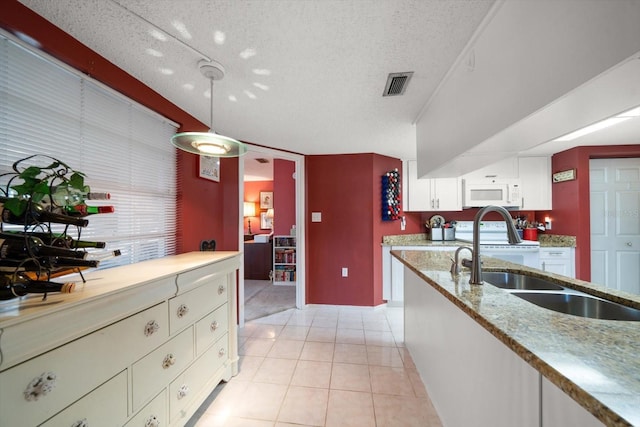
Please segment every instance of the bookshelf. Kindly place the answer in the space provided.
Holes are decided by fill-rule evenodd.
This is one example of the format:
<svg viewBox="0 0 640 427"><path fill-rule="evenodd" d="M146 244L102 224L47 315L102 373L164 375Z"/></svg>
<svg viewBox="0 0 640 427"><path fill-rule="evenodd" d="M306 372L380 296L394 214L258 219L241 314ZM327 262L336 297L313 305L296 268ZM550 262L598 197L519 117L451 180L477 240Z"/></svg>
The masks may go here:
<svg viewBox="0 0 640 427"><path fill-rule="evenodd" d="M273 279L274 285L295 285L297 280L296 275L296 261L297 255L296 240L296 236L274 236L273 243Z"/></svg>

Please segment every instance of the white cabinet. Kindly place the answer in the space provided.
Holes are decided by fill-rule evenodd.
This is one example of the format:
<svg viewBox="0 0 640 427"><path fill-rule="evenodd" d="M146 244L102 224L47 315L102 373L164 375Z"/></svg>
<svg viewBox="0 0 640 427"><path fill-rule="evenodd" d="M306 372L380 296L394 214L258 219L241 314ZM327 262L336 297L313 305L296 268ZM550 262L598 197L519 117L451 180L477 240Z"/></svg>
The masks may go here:
<svg viewBox="0 0 640 427"><path fill-rule="evenodd" d="M518 160L519 177L521 182L522 206L522 210L552 210L552 191L551 168L551 161L550 157L520 157Z"/></svg>
<svg viewBox="0 0 640 427"><path fill-rule="evenodd" d="M154 419L161 421L161 425L176 426L184 424L221 380L228 380L237 373L236 273L240 265L240 254L236 252L194 252L85 274L87 281L70 294L50 294L43 303L40 295L0 302L0 353L9 357L0 358L0 426L33 425L69 425L84 420L90 425L146 425Z"/></svg>
<svg viewBox="0 0 640 427"><path fill-rule="evenodd" d="M408 211L458 211L462 209L462 187L460 178L448 178L418 179L417 172L417 163L414 159L404 162L403 197L403 210Z"/></svg>
<svg viewBox="0 0 640 427"><path fill-rule="evenodd" d="M575 278L575 249L568 247L540 247L540 269L544 271L562 275L572 278Z"/></svg>
<svg viewBox="0 0 640 427"><path fill-rule="evenodd" d="M544 377L542 377L541 387L542 403L542 427L565 427L569 426L592 427L602 427L603 423L598 420L589 412L581 406L574 400Z"/></svg>
<svg viewBox="0 0 640 427"><path fill-rule="evenodd" d="M447 426L540 427L539 373L473 319L431 286L409 268L405 268L405 344L410 353L443 424ZM473 293L478 292L477 301L481 300L482 286L471 287L461 279L459 287L467 286L470 299L474 298Z"/></svg>
<svg viewBox="0 0 640 427"><path fill-rule="evenodd" d="M407 246L382 246L383 299L387 301L387 306L402 306L404 299L404 265L389 253L393 250L405 250L428 251L447 251L454 252L458 248L452 244L451 246L427 246L423 245Z"/></svg>
<svg viewBox="0 0 640 427"><path fill-rule="evenodd" d="M488 179L488 178L503 179L518 178L518 160L515 156L510 158L501 160L485 167L476 170L463 175L463 179L469 180Z"/></svg>

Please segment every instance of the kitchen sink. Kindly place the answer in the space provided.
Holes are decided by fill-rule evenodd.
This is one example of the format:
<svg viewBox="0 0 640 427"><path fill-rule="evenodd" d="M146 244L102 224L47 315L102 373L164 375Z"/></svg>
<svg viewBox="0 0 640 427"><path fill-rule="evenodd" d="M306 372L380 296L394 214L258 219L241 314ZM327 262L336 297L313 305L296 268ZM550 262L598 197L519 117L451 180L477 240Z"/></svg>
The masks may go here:
<svg viewBox="0 0 640 427"><path fill-rule="evenodd" d="M560 291L566 289L561 286L541 278L517 273L507 272L490 272L484 271L482 274L483 281L495 286L503 289L526 290L551 290Z"/></svg>
<svg viewBox="0 0 640 427"><path fill-rule="evenodd" d="M640 310L633 308L586 294L567 292L512 292L512 294L541 307L563 313L577 316L597 319L610 320L640 321Z"/></svg>

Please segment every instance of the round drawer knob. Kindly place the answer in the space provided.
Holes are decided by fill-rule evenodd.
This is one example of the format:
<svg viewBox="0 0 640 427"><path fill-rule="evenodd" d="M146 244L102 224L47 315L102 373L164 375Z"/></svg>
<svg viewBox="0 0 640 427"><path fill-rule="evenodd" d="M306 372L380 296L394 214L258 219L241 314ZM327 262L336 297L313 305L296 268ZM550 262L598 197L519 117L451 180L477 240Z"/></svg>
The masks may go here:
<svg viewBox="0 0 640 427"><path fill-rule="evenodd" d="M30 401L37 401L40 397L48 394L55 387L56 383L56 375L52 372L45 372L40 375L32 380L28 385L24 392L24 396L25 400Z"/></svg>
<svg viewBox="0 0 640 427"><path fill-rule="evenodd" d="M177 311L177 314L178 318L182 318L183 317L189 312L189 309L187 305L183 304L182 304L178 307Z"/></svg>
<svg viewBox="0 0 640 427"><path fill-rule="evenodd" d="M147 418L145 422L144 427L158 427L160 426L160 422L156 416L154 415L150 415L149 418Z"/></svg>
<svg viewBox="0 0 640 427"><path fill-rule="evenodd" d="M71 426L72 427L89 427L89 424L86 418L74 422Z"/></svg>
<svg viewBox="0 0 640 427"><path fill-rule="evenodd" d="M226 288L225 287L224 285L220 285L218 289L218 294L220 295L224 293Z"/></svg>
<svg viewBox="0 0 640 427"><path fill-rule="evenodd" d="M188 386L185 384L178 389L177 396L178 399L181 399L185 397L189 394L190 390Z"/></svg>
<svg viewBox="0 0 640 427"><path fill-rule="evenodd" d="M144 333L146 337L150 336L159 330L159 325L155 320L150 320L145 326L145 328Z"/></svg>
<svg viewBox="0 0 640 427"><path fill-rule="evenodd" d="M223 357L226 353L225 349L223 348L222 347L219 351L219 357Z"/></svg>
<svg viewBox="0 0 640 427"><path fill-rule="evenodd" d="M175 364L176 360L173 354L167 354L163 360L162 365L163 368L166 369Z"/></svg>
<svg viewBox="0 0 640 427"><path fill-rule="evenodd" d="M219 324L217 320L215 321L213 321L210 326L211 332L215 332L219 327Z"/></svg>

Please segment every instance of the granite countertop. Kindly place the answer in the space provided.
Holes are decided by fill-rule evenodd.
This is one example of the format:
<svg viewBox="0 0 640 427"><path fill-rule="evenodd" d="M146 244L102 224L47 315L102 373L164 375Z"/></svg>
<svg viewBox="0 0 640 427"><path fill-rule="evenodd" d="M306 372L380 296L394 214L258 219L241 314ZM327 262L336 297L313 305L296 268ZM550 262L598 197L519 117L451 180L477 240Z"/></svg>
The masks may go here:
<svg viewBox="0 0 640 427"><path fill-rule="evenodd" d="M469 274L466 268L455 280L449 272L451 251L393 250L392 254L433 287L477 322L548 379L608 426L623 426L640 425L640 334L640 322L590 319L560 313L539 307L489 284L472 286L468 284ZM515 271L544 277L562 285L640 308L640 297L620 292L612 292L590 283L483 256L484 270L489 271Z"/></svg>
<svg viewBox="0 0 640 427"><path fill-rule="evenodd" d="M432 241L427 239L427 233L396 235L383 236L382 246L456 246L469 245L469 242L465 242L457 240L449 241ZM544 233L539 233L538 238L541 247L576 247L576 236L557 235Z"/></svg>

